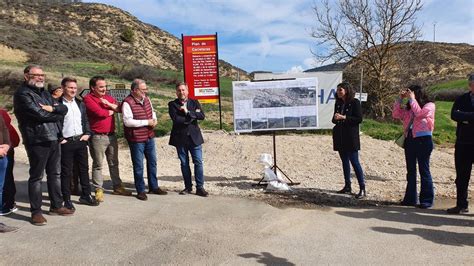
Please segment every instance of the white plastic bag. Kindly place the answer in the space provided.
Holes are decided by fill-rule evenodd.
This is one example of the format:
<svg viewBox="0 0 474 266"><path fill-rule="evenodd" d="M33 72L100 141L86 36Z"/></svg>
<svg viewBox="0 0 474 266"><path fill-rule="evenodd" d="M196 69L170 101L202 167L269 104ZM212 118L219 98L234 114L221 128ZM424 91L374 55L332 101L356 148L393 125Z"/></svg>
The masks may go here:
<svg viewBox="0 0 474 266"><path fill-rule="evenodd" d="M264 176L263 181L265 181L269 182L275 180L277 180L277 177L272 169L268 167L265 167L264 172Z"/></svg>
<svg viewBox="0 0 474 266"><path fill-rule="evenodd" d="M268 182L267 188L266 189L270 191L286 191L290 190L290 189L286 183L282 176L282 174L277 168L277 172L276 175L273 169L272 170L273 164L273 160L271 155L266 153L260 155L260 159L259 160L264 166L264 176L262 180Z"/></svg>
<svg viewBox="0 0 474 266"><path fill-rule="evenodd" d="M289 186L285 183L281 182L277 180L274 180L269 182L266 188L266 190L271 191L288 191L290 190Z"/></svg>
<svg viewBox="0 0 474 266"><path fill-rule="evenodd" d="M273 160L271 155L266 153L264 153L260 155L260 160L259 158L260 164L261 162L264 166L268 167L272 167L273 165Z"/></svg>

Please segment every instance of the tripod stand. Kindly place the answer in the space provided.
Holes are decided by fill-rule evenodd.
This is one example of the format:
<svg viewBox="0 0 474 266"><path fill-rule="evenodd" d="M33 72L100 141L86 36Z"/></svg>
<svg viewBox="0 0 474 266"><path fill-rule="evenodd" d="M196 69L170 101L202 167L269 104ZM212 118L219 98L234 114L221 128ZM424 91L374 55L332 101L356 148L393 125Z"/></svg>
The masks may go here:
<svg viewBox="0 0 474 266"><path fill-rule="evenodd" d="M299 185L300 183L293 182L282 170L279 166L278 168L276 157L276 134L274 130L273 133L273 165L271 168L274 172L276 177L277 175L277 170L278 170L291 182L287 183L287 184L291 186L294 185ZM265 181L262 180L266 177L264 175L257 184L254 185L259 186L266 185Z"/></svg>

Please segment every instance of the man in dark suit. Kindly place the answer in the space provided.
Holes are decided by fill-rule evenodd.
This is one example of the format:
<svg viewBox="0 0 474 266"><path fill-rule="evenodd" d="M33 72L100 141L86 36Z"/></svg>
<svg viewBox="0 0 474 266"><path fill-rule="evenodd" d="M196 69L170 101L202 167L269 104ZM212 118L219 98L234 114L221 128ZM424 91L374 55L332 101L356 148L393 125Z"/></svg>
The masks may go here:
<svg viewBox="0 0 474 266"><path fill-rule="evenodd" d="M457 196L456 206L446 210L450 214L468 213L468 191L469 181L471 177L472 167L474 163L474 80L474 73L471 73L468 78L469 92L466 93L458 97L452 107L451 114L452 119L457 122L456 139L454 156L455 158L456 180L455 180Z"/></svg>
<svg viewBox="0 0 474 266"><path fill-rule="evenodd" d="M91 194L88 159L88 141L92 133L89 124L86 112L86 108L84 103L80 99L76 98L78 89L76 79L71 77L65 77L60 84L63 91L63 95L59 100L60 103L67 107L68 111L60 125L62 133L61 146L61 189L64 202L64 206L72 211L76 211L71 199L71 180L73 176L74 165L78 165L78 175L81 187L81 194L79 199L79 203L91 206L98 206L99 204Z"/></svg>
<svg viewBox="0 0 474 266"><path fill-rule="evenodd" d="M209 195L204 188L204 181L202 155L202 148L203 138L198 124L198 120L204 120L205 116L200 104L197 100L189 99L188 96L189 92L186 83L180 83L176 85L176 91L177 99L168 103L169 113L173 123L169 144L176 147L181 164L181 170L186 188L179 194L188 194L192 193L192 185L191 172L189 162L189 153L191 155L194 166L194 171L196 183L196 195L205 197Z"/></svg>

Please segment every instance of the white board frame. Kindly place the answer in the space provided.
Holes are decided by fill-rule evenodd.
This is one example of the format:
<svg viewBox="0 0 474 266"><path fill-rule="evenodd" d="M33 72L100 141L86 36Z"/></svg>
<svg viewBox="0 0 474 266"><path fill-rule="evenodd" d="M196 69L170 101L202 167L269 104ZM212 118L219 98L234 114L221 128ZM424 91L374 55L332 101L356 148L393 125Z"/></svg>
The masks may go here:
<svg viewBox="0 0 474 266"><path fill-rule="evenodd" d="M254 82L248 81L236 81L232 82L233 88L234 132L274 131L281 130L303 130L318 129L319 118L318 117L318 101L317 97L318 85L318 78L305 78L285 80L265 81Z"/></svg>

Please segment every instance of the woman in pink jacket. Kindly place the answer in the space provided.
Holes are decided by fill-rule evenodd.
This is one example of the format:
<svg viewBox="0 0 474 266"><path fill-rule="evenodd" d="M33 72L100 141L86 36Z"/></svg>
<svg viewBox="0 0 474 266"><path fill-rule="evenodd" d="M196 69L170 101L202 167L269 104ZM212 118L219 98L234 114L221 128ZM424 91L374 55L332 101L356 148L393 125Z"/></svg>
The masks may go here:
<svg viewBox="0 0 474 266"><path fill-rule="evenodd" d="M422 87L417 85L413 85L400 92L400 98L394 103L392 116L396 119L400 119L403 123L404 133L406 138L404 144L407 174L407 184L404 198L401 203L403 206L417 206L424 209L432 207L434 199L434 191L431 173L430 172L430 156L433 149L432 133L434 128L435 114L435 104L428 96ZM421 178L421 189L418 202L417 191L417 175L416 171L417 165L417 161ZM408 103L403 108L401 105L403 98L408 98Z"/></svg>

